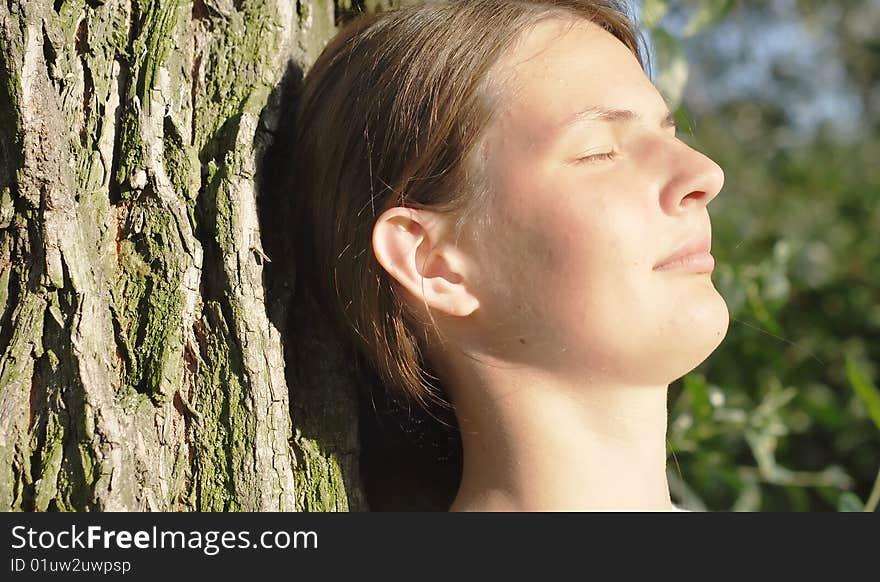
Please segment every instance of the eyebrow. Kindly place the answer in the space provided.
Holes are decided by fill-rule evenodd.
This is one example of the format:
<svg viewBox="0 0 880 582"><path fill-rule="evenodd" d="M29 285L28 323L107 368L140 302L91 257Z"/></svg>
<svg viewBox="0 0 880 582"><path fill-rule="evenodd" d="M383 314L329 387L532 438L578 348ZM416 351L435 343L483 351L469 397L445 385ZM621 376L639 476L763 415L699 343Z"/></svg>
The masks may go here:
<svg viewBox="0 0 880 582"><path fill-rule="evenodd" d="M612 109L594 106L585 109L574 114L560 125L560 129L564 129L574 124L590 121L604 121L608 122L631 121L637 121L642 119L642 116L634 111L625 109ZM669 128L676 127L675 115L671 112L667 111L666 115L660 123L661 128Z"/></svg>

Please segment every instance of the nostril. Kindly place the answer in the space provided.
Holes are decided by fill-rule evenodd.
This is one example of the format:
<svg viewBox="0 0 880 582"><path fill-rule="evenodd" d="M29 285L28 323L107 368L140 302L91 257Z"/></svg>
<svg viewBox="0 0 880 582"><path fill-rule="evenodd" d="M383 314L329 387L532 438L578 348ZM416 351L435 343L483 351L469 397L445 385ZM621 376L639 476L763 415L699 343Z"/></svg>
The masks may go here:
<svg viewBox="0 0 880 582"><path fill-rule="evenodd" d="M688 194L682 199L682 203L686 203L689 201L699 201L707 196L707 193L704 191L695 191Z"/></svg>

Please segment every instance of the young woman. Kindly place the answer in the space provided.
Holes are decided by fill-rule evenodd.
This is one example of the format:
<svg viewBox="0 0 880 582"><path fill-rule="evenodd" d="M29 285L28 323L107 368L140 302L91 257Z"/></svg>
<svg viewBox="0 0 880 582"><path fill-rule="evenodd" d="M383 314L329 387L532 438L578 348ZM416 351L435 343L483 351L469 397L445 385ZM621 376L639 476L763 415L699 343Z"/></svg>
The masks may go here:
<svg viewBox="0 0 880 582"><path fill-rule="evenodd" d="M296 190L291 222L299 232L299 277L356 343L390 389L426 406L444 397L452 403L461 433L464 456L462 482L450 510L672 510L666 473L667 385L700 364L721 342L729 325L727 307L712 283L711 231L707 205L722 188L723 172L714 162L677 139L672 115L643 70L638 31L618 2L583 0L462 0L428 2L356 21L331 42L306 77L297 117Z"/></svg>

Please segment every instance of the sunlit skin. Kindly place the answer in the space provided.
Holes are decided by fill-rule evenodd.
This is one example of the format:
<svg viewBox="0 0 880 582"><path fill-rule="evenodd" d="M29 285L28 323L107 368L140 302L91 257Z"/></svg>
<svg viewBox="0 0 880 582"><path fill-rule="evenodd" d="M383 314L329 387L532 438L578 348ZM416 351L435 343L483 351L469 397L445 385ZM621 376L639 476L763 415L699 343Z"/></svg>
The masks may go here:
<svg viewBox="0 0 880 582"><path fill-rule="evenodd" d="M464 476L451 510L671 510L666 471L667 390L670 383L699 365L722 342L728 327L728 309L711 281L710 222L706 206L722 189L723 173L714 162L677 139L669 110L631 52L613 36L589 22L558 18L544 21L523 36L492 70L493 85L499 93L499 106L476 156L489 182L488 227L474 237L453 238L447 216L395 207L378 219L372 244L378 261L420 306L430 310L446 342L430 354L455 405L464 445ZM690 241L688 257L673 263L665 261Z"/></svg>

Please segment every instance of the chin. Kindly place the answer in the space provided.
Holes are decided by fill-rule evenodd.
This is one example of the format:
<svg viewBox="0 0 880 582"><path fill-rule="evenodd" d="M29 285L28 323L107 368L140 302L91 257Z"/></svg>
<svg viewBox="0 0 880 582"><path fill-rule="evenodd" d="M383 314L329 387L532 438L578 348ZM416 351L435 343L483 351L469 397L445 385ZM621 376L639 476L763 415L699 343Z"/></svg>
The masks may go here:
<svg viewBox="0 0 880 582"><path fill-rule="evenodd" d="M704 362L720 345L726 336L729 326L730 318L727 306L723 298L715 291L713 300L704 305L694 316L692 324L686 332L682 344L687 347L690 358L682 363L682 369L675 379L680 378Z"/></svg>
<svg viewBox="0 0 880 582"><path fill-rule="evenodd" d="M662 346L660 353L655 352L655 362L663 362L655 368L661 377L656 379L668 384L680 378L690 372L706 360L720 345L726 336L730 321L728 307L719 293L715 292L713 297L699 305L691 305L692 309L686 313L687 317L673 322L668 329L676 331L659 340L658 345Z"/></svg>

